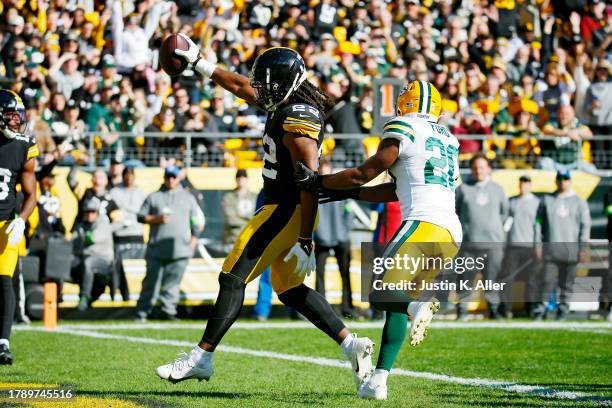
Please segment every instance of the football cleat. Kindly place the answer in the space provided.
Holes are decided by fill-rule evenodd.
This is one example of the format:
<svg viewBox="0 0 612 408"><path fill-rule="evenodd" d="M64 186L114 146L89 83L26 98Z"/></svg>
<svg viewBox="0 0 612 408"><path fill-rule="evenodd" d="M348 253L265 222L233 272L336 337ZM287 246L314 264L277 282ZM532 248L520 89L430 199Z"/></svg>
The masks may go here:
<svg viewBox="0 0 612 408"><path fill-rule="evenodd" d="M12 365L14 358L8 347L4 344L3 344L1 345L0 346L0 365Z"/></svg>
<svg viewBox="0 0 612 408"><path fill-rule="evenodd" d="M212 363L213 353L205 353L198 361L193 352L189 354L182 352L176 360L172 363L157 367L156 372L159 377L169 381L174 384L188 379L209 380L213 373Z"/></svg>
<svg viewBox="0 0 612 408"><path fill-rule="evenodd" d="M440 309L440 302L435 298L428 302L411 302L408 307L408 312L412 317L409 333L410 343L413 347L419 345L424 339L427 334L427 329L431 322L435 313Z"/></svg>
<svg viewBox="0 0 612 408"><path fill-rule="evenodd" d="M387 384L377 384L370 380L364 382L359 389L358 394L359 397L364 399L383 400L387 399Z"/></svg>
<svg viewBox="0 0 612 408"><path fill-rule="evenodd" d="M370 339L365 337L361 338L357 337L354 333L350 335L354 337L350 348L346 353L347 358L351 364L357 389L358 390L363 383L368 379L372 372L373 368L372 361L372 357L374 349L374 344Z"/></svg>

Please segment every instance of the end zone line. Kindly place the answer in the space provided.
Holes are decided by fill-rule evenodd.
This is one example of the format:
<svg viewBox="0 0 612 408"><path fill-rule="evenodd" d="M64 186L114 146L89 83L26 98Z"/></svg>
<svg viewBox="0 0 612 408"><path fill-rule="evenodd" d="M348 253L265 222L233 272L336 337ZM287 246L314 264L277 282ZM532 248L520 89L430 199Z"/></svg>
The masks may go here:
<svg viewBox="0 0 612 408"><path fill-rule="evenodd" d="M509 392L525 394L548 398L581 401L594 401L603 406L612 406L612 400L605 397L579 392L566 391L531 385L486 379L458 377L427 372L423 372L401 369L393 369L393 374L408 377L441 381L449 383L498 389ZM240 354L288 361L308 363L323 366L346 368L350 367L349 363L327 358L288 354L268 351L248 349L239 347L221 345L217 348L223 352ZM105 333L93 331L65 329L61 328L54 332L47 331L43 328L31 328L35 331L64 334L101 339L117 340L129 342L192 348L194 343L186 341L172 340L163 340Z"/></svg>

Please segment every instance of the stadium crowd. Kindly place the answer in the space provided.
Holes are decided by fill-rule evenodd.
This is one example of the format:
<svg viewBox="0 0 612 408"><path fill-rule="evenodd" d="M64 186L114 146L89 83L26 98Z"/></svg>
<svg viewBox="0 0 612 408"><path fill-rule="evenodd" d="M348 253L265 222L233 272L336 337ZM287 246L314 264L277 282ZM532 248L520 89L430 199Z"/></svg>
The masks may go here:
<svg viewBox="0 0 612 408"><path fill-rule="evenodd" d="M173 132L243 132L257 137L263 129L265 114L188 71L173 79L159 69L158 50L164 37L171 32L183 32L201 43L207 58L246 75L259 51L270 46L286 46L299 50L310 70L311 78L338 101L327 117L327 133L370 133L373 123L373 79L386 76L406 80L418 79L431 80L443 95L443 120L458 135L471 134L488 135L483 139L461 141L462 158L466 160L485 147L496 166L594 169L588 139L593 134L612 134L612 68L610 50L612 39L612 7L600 0L557 1L475 0L380 0L364 1L342 0L201 0L118 0L98 1L50 0L10 1L0 3L0 83L21 94L28 108L28 120L47 161L56 144L67 137L74 149L65 163L107 165L112 158L131 159L134 165L155 165L187 148L185 140ZM228 165L226 150L259 150L257 138L228 140L196 138L191 144L193 155L204 154L196 164ZM323 150L337 162L349 164L364 150L359 139L328 139ZM135 137L119 138L115 132L133 132ZM86 131L96 132L91 147ZM143 136L144 132L158 132L159 137ZM508 140L493 135L509 135Z"/></svg>

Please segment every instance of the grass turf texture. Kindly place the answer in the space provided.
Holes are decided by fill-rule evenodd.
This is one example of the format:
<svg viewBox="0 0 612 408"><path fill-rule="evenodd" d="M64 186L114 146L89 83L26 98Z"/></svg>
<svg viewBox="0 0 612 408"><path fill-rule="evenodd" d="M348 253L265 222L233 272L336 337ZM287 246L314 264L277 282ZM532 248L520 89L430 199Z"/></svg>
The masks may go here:
<svg viewBox="0 0 612 408"><path fill-rule="evenodd" d="M598 406L596 401L575 401L545 398L528 394L511 393L501 390L399 376L389 377L389 402L362 401L356 398L351 373L346 369L221 352L215 355L215 374L209 383L192 380L174 385L158 379L153 372L154 368L175 358L178 351L187 349L173 346L130 343L118 340L86 338L67 334L24 331L16 331L10 343L17 359L13 366L0 367L0 383L21 383L56 384L72 387L79 396L87 397L88 406L115 406L118 401L144 406L164 407L241 406L407 406L430 407L483 406L563 407ZM501 380L610 397L612 393L612 369L611 334L564 330L480 329L432 329L426 341L416 349L405 345L396 366L405 369L464 377ZM340 349L315 329L233 329L223 341L224 345L307 356L341 359ZM187 341L195 344L201 335L201 329L166 329L106 330L101 327L99 332L153 339ZM360 329L357 334L370 336L376 343L380 342L380 329ZM9 406L6 401L0 401L0 406Z"/></svg>

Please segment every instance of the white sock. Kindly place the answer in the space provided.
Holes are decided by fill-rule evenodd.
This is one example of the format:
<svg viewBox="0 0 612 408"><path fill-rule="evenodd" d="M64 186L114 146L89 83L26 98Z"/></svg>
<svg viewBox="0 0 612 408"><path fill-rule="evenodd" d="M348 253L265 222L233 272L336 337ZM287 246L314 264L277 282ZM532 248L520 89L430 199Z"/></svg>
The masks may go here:
<svg viewBox="0 0 612 408"><path fill-rule="evenodd" d="M386 385L387 380L389 373L390 372L384 369L377 369L379 368L375 369L373 374L370 380L371 383L378 385Z"/></svg>
<svg viewBox="0 0 612 408"><path fill-rule="evenodd" d="M191 356L193 359L193 361L200 361L202 358L207 357L212 357L214 351L207 351L203 349L199 346L195 346L191 351Z"/></svg>
<svg viewBox="0 0 612 408"><path fill-rule="evenodd" d="M10 348L9 341L8 339L0 339L0 345L6 345L7 348Z"/></svg>
<svg viewBox="0 0 612 408"><path fill-rule="evenodd" d="M354 334L348 334L350 335L346 336L340 345L344 353L344 354L348 356L353 344L354 338L355 338Z"/></svg>

